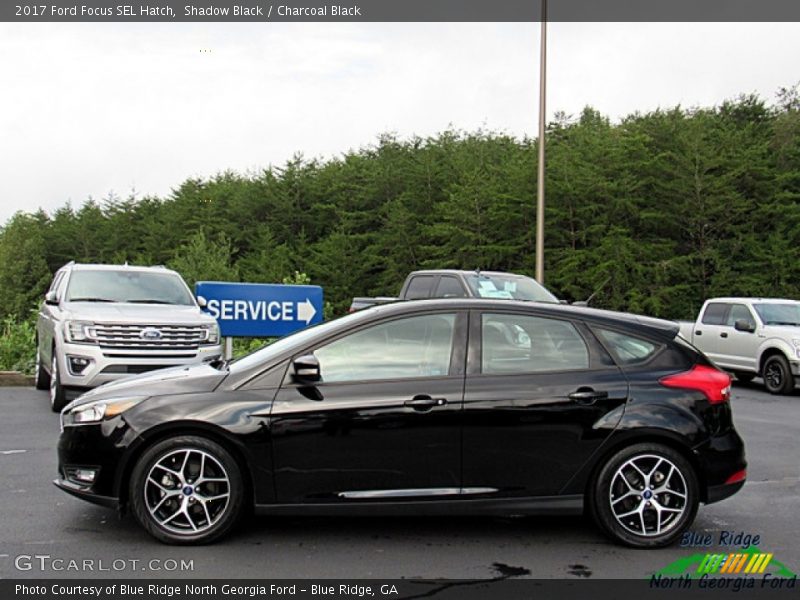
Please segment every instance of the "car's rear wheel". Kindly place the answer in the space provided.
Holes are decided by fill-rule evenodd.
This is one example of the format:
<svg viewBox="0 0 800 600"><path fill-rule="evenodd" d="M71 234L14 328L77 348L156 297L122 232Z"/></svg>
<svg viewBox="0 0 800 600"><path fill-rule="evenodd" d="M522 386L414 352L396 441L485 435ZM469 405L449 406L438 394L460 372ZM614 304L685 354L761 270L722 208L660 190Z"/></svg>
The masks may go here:
<svg viewBox="0 0 800 600"><path fill-rule="evenodd" d="M37 344L37 347L35 361L35 373L34 377L36 390L48 390L50 386L50 376L47 371L43 366L41 362L41 354Z"/></svg>
<svg viewBox="0 0 800 600"><path fill-rule="evenodd" d="M66 396L66 391L61 383L56 349L54 347L52 354L49 388L50 392L50 401L52 412L60 412L67 403Z"/></svg>
<svg viewBox="0 0 800 600"><path fill-rule="evenodd" d="M199 544L212 542L229 532L242 514L244 502L244 486L240 468L229 452L219 444L206 438L186 435L167 439L146 450L134 468L130 493L131 507L138 520L149 533L162 542L174 544Z"/></svg>
<svg viewBox="0 0 800 600"><path fill-rule="evenodd" d="M616 453L605 464L596 477L591 495L593 514L600 528L615 540L629 546L644 548L662 547L674 543L694 520L699 502L697 477L691 464L678 452L664 445L651 443L643 443L631 446Z"/></svg>
<svg viewBox="0 0 800 600"><path fill-rule="evenodd" d="M794 390L795 384L794 376L791 372L789 364L786 358L781 354L776 354L769 357L764 364L763 371L763 377L766 388L771 394L789 394Z"/></svg>

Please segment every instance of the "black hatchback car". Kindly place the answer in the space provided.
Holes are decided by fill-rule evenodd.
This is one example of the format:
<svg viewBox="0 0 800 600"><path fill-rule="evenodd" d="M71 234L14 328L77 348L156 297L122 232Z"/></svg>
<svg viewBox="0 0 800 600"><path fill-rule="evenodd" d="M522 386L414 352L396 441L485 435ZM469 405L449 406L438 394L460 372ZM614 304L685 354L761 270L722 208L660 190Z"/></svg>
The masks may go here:
<svg viewBox="0 0 800 600"><path fill-rule="evenodd" d="M207 543L229 532L249 504L259 514L548 514L591 513L601 529L617 541L640 548L670 545L693 522L699 503L715 502L736 493L745 482L744 444L732 425L729 377L678 336L673 322L583 308L511 301L459 299L414 301L376 307L298 332L232 363L168 369L107 384L80 397L63 410L57 487L86 500L129 509L154 537L169 543Z"/></svg>

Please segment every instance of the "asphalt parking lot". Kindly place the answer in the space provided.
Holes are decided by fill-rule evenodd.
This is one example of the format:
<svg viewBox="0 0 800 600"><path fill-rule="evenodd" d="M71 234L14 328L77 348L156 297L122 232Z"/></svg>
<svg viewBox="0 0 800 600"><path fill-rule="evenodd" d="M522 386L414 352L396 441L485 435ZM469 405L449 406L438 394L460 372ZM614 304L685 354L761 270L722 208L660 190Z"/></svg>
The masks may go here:
<svg viewBox="0 0 800 600"><path fill-rule="evenodd" d="M495 578L503 575L548 578L643 578L694 550L678 547L652 551L631 550L609 543L587 519L567 518L248 518L234 535L212 546L183 548L162 545L148 536L129 515L120 520L114 512L73 498L54 488L58 416L50 412L46 393L26 388L0 388L0 515L0 578L86 577L91 572L70 569L68 560L89 561L97 577L279 578ZM797 542L797 515L800 511L800 391L789 397L772 397L755 384L734 386L732 401L736 426L746 442L749 462L749 481L740 493L724 502L701 508L692 531L717 537L723 530L761 536L760 547L796 572L800 569L800 546Z"/></svg>

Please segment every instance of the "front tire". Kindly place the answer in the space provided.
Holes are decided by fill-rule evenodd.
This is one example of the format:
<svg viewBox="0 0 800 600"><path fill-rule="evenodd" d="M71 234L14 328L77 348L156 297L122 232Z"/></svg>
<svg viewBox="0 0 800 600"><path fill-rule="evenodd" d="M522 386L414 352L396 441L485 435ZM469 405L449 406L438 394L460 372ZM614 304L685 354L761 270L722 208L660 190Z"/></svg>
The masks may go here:
<svg viewBox="0 0 800 600"><path fill-rule="evenodd" d="M130 492L130 504L138 521L157 540L171 544L203 544L212 542L227 534L235 525L243 512L244 500L244 486L241 471L236 461L227 450L214 441L202 437L186 435L167 439L158 443L144 452L133 470Z"/></svg>
<svg viewBox="0 0 800 600"><path fill-rule="evenodd" d="M638 548L652 548L668 546L676 541L695 519L699 503L699 489L696 475L692 466L680 453L664 445L652 443L641 443L622 449L611 457L602 468L595 479L590 498L592 513L599 527L614 540L625 545Z"/></svg>
<svg viewBox="0 0 800 600"><path fill-rule="evenodd" d="M763 368L763 377L766 389L772 394L781 395L786 395L791 394L795 386L795 381L788 362L786 358L781 354L776 354L769 357L766 361Z"/></svg>
<svg viewBox="0 0 800 600"><path fill-rule="evenodd" d="M60 379L60 373L58 363L57 353L54 347L52 354L50 377L49 385L51 410L54 412L59 412L67 405L66 391L62 385Z"/></svg>
<svg viewBox="0 0 800 600"><path fill-rule="evenodd" d="M48 390L50 386L50 376L41 364L41 354L37 344L35 363L35 388L38 390Z"/></svg>

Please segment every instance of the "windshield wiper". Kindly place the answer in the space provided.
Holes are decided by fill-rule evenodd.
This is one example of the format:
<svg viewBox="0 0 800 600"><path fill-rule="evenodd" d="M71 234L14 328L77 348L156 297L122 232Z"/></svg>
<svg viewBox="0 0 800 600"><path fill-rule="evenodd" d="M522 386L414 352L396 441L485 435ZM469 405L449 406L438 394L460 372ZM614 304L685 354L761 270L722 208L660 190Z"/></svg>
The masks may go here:
<svg viewBox="0 0 800 600"><path fill-rule="evenodd" d="M97 297L79 297L75 298L70 298L69 301L72 302L105 302L112 303L117 302L117 300L105 298Z"/></svg>
<svg viewBox="0 0 800 600"><path fill-rule="evenodd" d="M172 305L177 304L175 302L163 300L155 299L130 299L125 302L132 303L158 304Z"/></svg>

